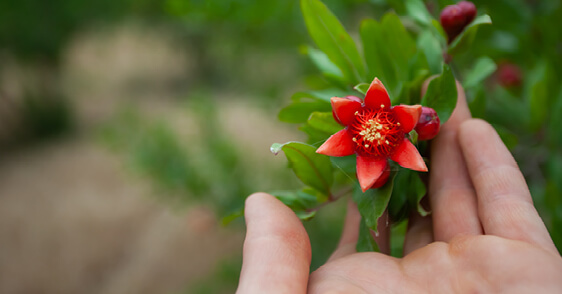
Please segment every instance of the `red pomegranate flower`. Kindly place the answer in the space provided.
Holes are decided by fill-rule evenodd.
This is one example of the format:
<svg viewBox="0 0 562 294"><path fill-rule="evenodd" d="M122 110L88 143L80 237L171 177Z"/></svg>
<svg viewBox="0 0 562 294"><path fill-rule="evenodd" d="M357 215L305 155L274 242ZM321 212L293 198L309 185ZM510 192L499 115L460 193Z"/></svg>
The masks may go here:
<svg viewBox="0 0 562 294"><path fill-rule="evenodd" d="M315 151L324 155L340 157L357 154L357 176L363 192L372 187L383 174L387 167L389 158L403 167L418 171L428 171L424 161L415 147L406 136L415 126L419 119L422 109L421 105L400 105L392 107L388 93L381 81L375 78L368 90L363 102L356 97L349 96L345 98L333 97L331 101L334 116L339 123L346 127L332 136Z"/></svg>

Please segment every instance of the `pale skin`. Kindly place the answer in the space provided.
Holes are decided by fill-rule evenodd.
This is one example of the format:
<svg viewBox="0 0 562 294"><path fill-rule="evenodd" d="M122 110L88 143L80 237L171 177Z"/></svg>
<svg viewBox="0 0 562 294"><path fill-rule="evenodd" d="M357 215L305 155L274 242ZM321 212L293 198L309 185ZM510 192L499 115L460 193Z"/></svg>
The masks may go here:
<svg viewBox="0 0 562 294"><path fill-rule="evenodd" d="M433 141L430 168L429 197L432 213L430 217L411 216L404 246L404 257L399 259L388 256L388 231L382 232L377 239L382 253L357 253L355 249L358 233L360 217L356 207L350 200L340 243L330 259L319 269L309 274L311 250L308 236L301 222L291 210L271 195L260 193L252 194L246 201L246 214L247 232L244 247L243 265L237 294L260 293L562 293L562 260L533 204L528 188L516 162L493 128L484 121L472 119L466 103L464 92L459 86L458 104L451 118Z"/></svg>

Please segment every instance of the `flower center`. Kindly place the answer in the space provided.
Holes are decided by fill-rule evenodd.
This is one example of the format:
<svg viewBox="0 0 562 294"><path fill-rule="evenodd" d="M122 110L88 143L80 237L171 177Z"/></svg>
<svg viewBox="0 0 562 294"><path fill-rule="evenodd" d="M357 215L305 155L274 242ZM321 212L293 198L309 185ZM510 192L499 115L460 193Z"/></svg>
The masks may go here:
<svg viewBox="0 0 562 294"><path fill-rule="evenodd" d="M357 145L359 153L363 155L380 156L389 156L403 139L404 135L399 123L393 113L382 108L378 110L360 110L355 113L356 121L348 127L353 137L351 138Z"/></svg>

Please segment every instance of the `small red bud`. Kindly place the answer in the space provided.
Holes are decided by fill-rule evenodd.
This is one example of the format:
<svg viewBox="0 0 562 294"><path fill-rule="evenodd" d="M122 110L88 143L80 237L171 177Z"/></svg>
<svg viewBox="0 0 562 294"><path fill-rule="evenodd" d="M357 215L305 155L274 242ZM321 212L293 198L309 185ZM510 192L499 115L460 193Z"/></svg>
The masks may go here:
<svg viewBox="0 0 562 294"><path fill-rule="evenodd" d="M466 18L466 25L470 24L475 18L477 12L476 7L473 2L466 1L462 1L457 4L460 7Z"/></svg>
<svg viewBox="0 0 562 294"><path fill-rule="evenodd" d="M422 113L415 128L415 129L418 134L418 140L421 141L430 140L434 138L438 134L440 127L440 120L435 110L431 108L427 107L422 107Z"/></svg>
<svg viewBox="0 0 562 294"><path fill-rule="evenodd" d="M440 15L440 22L448 37L448 42L451 43L463 30L466 26L472 22L476 16L476 9L475 5L471 2L467 1L462 1L457 4L446 6L442 11Z"/></svg>
<svg viewBox="0 0 562 294"><path fill-rule="evenodd" d="M519 87L522 83L522 72L520 68L516 65L511 63L505 63L500 65L497 71L497 75L498 81L503 87L508 88Z"/></svg>

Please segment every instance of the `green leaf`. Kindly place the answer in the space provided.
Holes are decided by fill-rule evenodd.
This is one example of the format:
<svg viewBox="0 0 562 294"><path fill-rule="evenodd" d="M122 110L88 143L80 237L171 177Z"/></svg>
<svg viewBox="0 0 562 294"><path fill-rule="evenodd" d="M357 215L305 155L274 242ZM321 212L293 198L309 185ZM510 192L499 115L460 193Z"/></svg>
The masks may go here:
<svg viewBox="0 0 562 294"><path fill-rule="evenodd" d="M356 84L362 81L365 74L365 69L361 58L353 40L345 30L335 15L319 0L301 0L301 7L306 24L310 35L318 46L329 58L334 64L338 66L349 84Z"/></svg>
<svg viewBox="0 0 562 294"><path fill-rule="evenodd" d="M336 157L330 157L330 159L333 165L334 166L345 174L349 177L355 180L355 176L354 175L356 172L356 157L357 156L353 155L352 156Z"/></svg>
<svg viewBox="0 0 562 294"><path fill-rule="evenodd" d="M442 124L446 122L452 114L457 102L457 91L455 79L449 66L444 64L442 74L434 79L429 84L428 89L421 102L422 105L433 108L437 113Z"/></svg>
<svg viewBox="0 0 562 294"><path fill-rule="evenodd" d="M308 136L307 143L313 146L318 147L332 135L334 133L330 133L319 130L312 127L308 124L303 124L305 125L301 125L298 129L303 132Z"/></svg>
<svg viewBox="0 0 562 294"><path fill-rule="evenodd" d="M356 248L357 252L380 252L380 251L376 242L375 241L369 228L365 223L364 219L361 219L359 233L358 242L357 240Z"/></svg>
<svg viewBox="0 0 562 294"><path fill-rule="evenodd" d="M354 190L352 196L358 207L358 209L368 228L372 229L373 231L377 232L377 222L379 218L383 213L387 207L392 193L394 180L397 172L392 172L387 182L383 187L376 189L370 189L363 193L361 189L358 185L354 185Z"/></svg>
<svg viewBox="0 0 562 294"><path fill-rule="evenodd" d="M420 215L425 216L430 213L421 206L420 202L426 194L426 188L418 173L409 169L401 168L396 175L394 189L392 192L392 197L389 204L388 209L389 214L393 222L399 222L409 217L412 209L416 209Z"/></svg>
<svg viewBox="0 0 562 294"><path fill-rule="evenodd" d="M360 84L355 85L353 89L364 95L366 95L367 92L370 86L370 84L366 83L360 83Z"/></svg>
<svg viewBox="0 0 562 294"><path fill-rule="evenodd" d="M371 19L366 19L361 23L360 32L366 62L368 69L370 79L378 77L390 92L393 94L398 81L398 74L386 47L384 34L382 25L376 21Z"/></svg>
<svg viewBox="0 0 562 294"><path fill-rule="evenodd" d="M468 90L477 86L481 83L488 77L496 71L497 67L495 63L491 58L487 57L481 57L477 59L474 66L468 73L463 84L464 88Z"/></svg>
<svg viewBox="0 0 562 294"><path fill-rule="evenodd" d="M405 2L406 10L407 14L411 17L417 22L424 25L428 26L430 25L433 18L427 9L423 1L419 0L406 0Z"/></svg>
<svg viewBox="0 0 562 294"><path fill-rule="evenodd" d="M316 214L316 211L295 211L296 216L303 221L308 221L314 218Z"/></svg>
<svg viewBox="0 0 562 294"><path fill-rule="evenodd" d="M465 28L449 45L448 53L453 55L461 53L462 51L466 51L470 46L474 40L479 26L486 24L493 24L489 15L484 14L477 17L468 25Z"/></svg>
<svg viewBox="0 0 562 294"><path fill-rule="evenodd" d="M393 13L386 13L383 17L380 23L372 19L368 19L362 22L360 32L364 49L365 59L368 67L369 79L376 77L380 79L389 91L392 97L398 96L401 86L402 81L408 80L408 71L403 69L408 68L408 64L410 60L415 54L417 50L413 39L408 32L397 15Z"/></svg>
<svg viewBox="0 0 562 294"><path fill-rule="evenodd" d="M333 134L341 130L343 127L334 120L332 112L314 112L309 116L308 123L311 127L326 133Z"/></svg>
<svg viewBox="0 0 562 294"><path fill-rule="evenodd" d="M446 33L440 23L440 22L434 19L431 22L434 34L435 32L437 36L437 38L442 46L445 47L447 42L447 37Z"/></svg>
<svg viewBox="0 0 562 294"><path fill-rule="evenodd" d="M408 199L408 195L409 187L408 178L407 174L402 172L402 168L397 173L395 180L394 179L395 186L387 208L390 219L393 224L400 222L408 218L410 214L410 209Z"/></svg>
<svg viewBox="0 0 562 294"><path fill-rule="evenodd" d="M292 101L297 102L323 101L329 103L332 97L345 97L348 93L347 91L343 91L335 88L330 88L328 89L318 90L302 92L298 92L294 94L291 98Z"/></svg>
<svg viewBox="0 0 562 294"><path fill-rule="evenodd" d="M549 136L548 137L552 146L556 149L562 149L562 131L560 130L562 126L562 88L561 86L553 106L551 110L550 118L550 122L548 125L548 132ZM559 183L562 185L562 182Z"/></svg>
<svg viewBox="0 0 562 294"><path fill-rule="evenodd" d="M342 77L342 73L340 69L333 63L325 53L320 50L311 47L307 47L307 52L309 57L312 61L322 73L332 75L338 77Z"/></svg>
<svg viewBox="0 0 562 294"><path fill-rule="evenodd" d="M291 123L302 123L306 122L312 113L318 111L324 112L327 111L331 111L331 104L321 101L314 102L294 102L281 110L278 116L279 120L284 122Z"/></svg>
<svg viewBox="0 0 562 294"><path fill-rule="evenodd" d="M542 61L528 74L526 86L526 96L531 118L531 128L535 130L541 127L547 118L549 101L549 85L548 68L545 61ZM558 116L561 114L555 114Z"/></svg>
<svg viewBox="0 0 562 294"><path fill-rule="evenodd" d="M302 220L309 220L313 218L316 214L316 210L314 209L327 199L327 196L311 188L303 188L305 189L294 191L273 191L269 193L276 197L282 202L293 210L297 216Z"/></svg>
<svg viewBox="0 0 562 294"><path fill-rule="evenodd" d="M419 34L417 45L424 53L428 63L431 74L436 74L440 72L442 65L443 61L443 57L439 40L435 36L430 29L426 29Z"/></svg>
<svg viewBox="0 0 562 294"><path fill-rule="evenodd" d="M425 185L421 179L418 173L410 170L408 170L410 173L410 186L413 193L411 195L416 197L410 198L415 201L413 203L417 209L418 213L422 216L426 216L431 212L424 209L420 202L426 194L427 192Z"/></svg>
<svg viewBox="0 0 562 294"><path fill-rule="evenodd" d="M408 68L408 64L410 60L415 54L417 50L415 41L414 40L407 31L400 19L395 13L386 13L382 18L381 23L383 30L385 43L379 44L379 46L385 46L389 54L393 63L397 70L398 76L401 79L406 79L407 72L402 69Z"/></svg>
<svg viewBox="0 0 562 294"><path fill-rule="evenodd" d="M289 162L291 167L298 178L305 184L315 189L324 194L329 195L333 181L332 166L329 157L327 156L316 153L316 148L310 145L298 142L287 142L289 143L282 144L276 143L271 146L271 150L275 155L282 151L284 152Z"/></svg>
<svg viewBox="0 0 562 294"><path fill-rule="evenodd" d="M244 208L242 208L232 212L221 218L221 225L226 226L236 219L244 215Z"/></svg>

